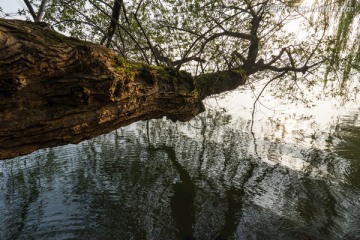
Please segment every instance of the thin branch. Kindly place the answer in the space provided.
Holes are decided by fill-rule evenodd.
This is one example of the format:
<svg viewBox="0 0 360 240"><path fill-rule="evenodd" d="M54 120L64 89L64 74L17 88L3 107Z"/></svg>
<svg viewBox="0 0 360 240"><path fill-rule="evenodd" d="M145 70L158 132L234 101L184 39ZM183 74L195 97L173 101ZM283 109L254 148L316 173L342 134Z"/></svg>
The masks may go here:
<svg viewBox="0 0 360 240"><path fill-rule="evenodd" d="M114 0L114 4L113 5L111 19L110 24L108 29L108 33L105 35L100 44L102 44L107 40L106 46L109 47L113 36L115 32L117 24L120 16L120 12L122 4L122 0Z"/></svg>
<svg viewBox="0 0 360 240"><path fill-rule="evenodd" d="M319 47L322 42L323 42L323 38L325 37L326 27L325 27L321 37L317 43L315 47L308 58L307 59L305 63L305 66L311 58L312 58L316 51Z"/></svg>
<svg viewBox="0 0 360 240"><path fill-rule="evenodd" d="M223 32L228 31L222 26L223 25L219 23L216 19L212 17L211 20L215 22L221 30L225 31Z"/></svg>
<svg viewBox="0 0 360 240"><path fill-rule="evenodd" d="M286 50L286 48L282 48L278 55L277 56L273 56L273 58L270 62L265 64L266 66L270 66L276 62L276 61L280 59L283 54Z"/></svg>
<svg viewBox="0 0 360 240"><path fill-rule="evenodd" d="M126 9L124 2L122 0L122 7L123 13L125 20L129 27L129 24L130 26L129 20L127 16L127 12Z"/></svg>
<svg viewBox="0 0 360 240"><path fill-rule="evenodd" d="M36 14L30 2L28 1L30 0L24 0L25 3L34 21L36 21L37 16L36 15Z"/></svg>
<svg viewBox="0 0 360 240"><path fill-rule="evenodd" d="M102 0L95 0L98 2L102 3L107 7L111 9L112 9L111 5L106 2Z"/></svg>
<svg viewBox="0 0 360 240"><path fill-rule="evenodd" d="M149 63L150 65L150 61L149 61L147 56L143 49L132 34L123 27L124 26L118 25L118 27L124 31L131 39L135 44L138 49L139 49L142 54L144 58L148 65Z"/></svg>
<svg viewBox="0 0 360 240"><path fill-rule="evenodd" d="M251 41L253 38L254 37L248 34L237 32L223 31L225 32L217 33L213 34L213 35L206 39L204 43L201 46L199 52L202 52L207 44L211 41L215 39L220 37L225 36L233 37L242 39L249 40Z"/></svg>
<svg viewBox="0 0 360 240"><path fill-rule="evenodd" d="M210 33L212 31L216 28L217 28L217 26L213 26L215 27L212 27L195 39L188 49L187 50L184 55L183 58L186 58L190 53L190 52L192 49L196 44L196 43L206 36L206 34ZM221 24L240 14L242 12L237 12L239 13L236 13L226 18L219 23ZM177 69L178 71L178 68Z"/></svg>
<svg viewBox="0 0 360 240"><path fill-rule="evenodd" d="M89 21L82 21L74 19L66 19L59 21L52 19L55 23L50 26L54 27L65 22L72 22L80 24L83 24L91 26L95 28L100 32L104 34L106 33L97 25ZM125 55L123 51L120 46L118 46L114 41L113 43L116 48L117 48L119 53L125 58Z"/></svg>
<svg viewBox="0 0 360 240"><path fill-rule="evenodd" d="M180 60L176 60L172 62L172 66L178 66L179 64L181 65L188 62L193 61L205 63L205 60L199 57L191 56L193 57L184 58Z"/></svg>
<svg viewBox="0 0 360 240"><path fill-rule="evenodd" d="M155 59L156 64L159 65L160 65L157 57L153 46L152 46L151 42L146 33L137 17L137 10L136 13L133 14L134 18L141 30L151 50L151 52L152 52Z"/></svg>
<svg viewBox="0 0 360 240"><path fill-rule="evenodd" d="M172 61L169 57L163 56L157 47L154 47L154 56L160 61L166 63L170 67L176 67L179 65L181 65L188 62L193 61L201 62L205 63L205 60L204 60L199 57L194 56L185 58L178 60Z"/></svg>
<svg viewBox="0 0 360 240"><path fill-rule="evenodd" d="M240 59L240 61L244 63L246 60L244 56L240 53L235 50L236 51L233 51L232 55Z"/></svg>
<svg viewBox="0 0 360 240"><path fill-rule="evenodd" d="M140 1L137 6L135 13L135 15L137 15L140 8L142 4L143 0L140 0Z"/></svg>
<svg viewBox="0 0 360 240"><path fill-rule="evenodd" d="M172 29L181 31L197 36L201 36L201 34L195 32L190 30L174 26L162 24L163 23L159 23L160 28L161 27L164 27Z"/></svg>
<svg viewBox="0 0 360 240"><path fill-rule="evenodd" d="M285 71L280 74L276 76L267 82L257 97L253 104L252 117L251 126L250 130L252 134L254 134L253 129L254 122L254 118L255 112L256 104L259 100L259 99L266 88L267 86L275 80L280 78L284 76L287 72L288 71Z"/></svg>
<svg viewBox="0 0 360 240"><path fill-rule="evenodd" d="M282 67L270 66L260 65L256 64L255 67L258 70L271 70L277 72L282 72L286 71L299 72L304 74L310 69L319 65L320 65L326 61L327 61L327 59L323 59L323 60L317 62L311 65L304 65L301 67L288 66Z"/></svg>
<svg viewBox="0 0 360 240"><path fill-rule="evenodd" d="M285 51L287 54L290 61L291 66L295 68L296 68L295 65L295 63L291 54L289 50L287 48ZM305 64L306 66L306 63Z"/></svg>
<svg viewBox="0 0 360 240"><path fill-rule="evenodd" d="M119 28L125 32L131 39L135 44L136 46L140 51L145 61L149 64L151 64L150 63L147 56L143 50L143 49L132 34L121 25L116 22L118 28ZM95 4L91 1L90 2L91 4L106 16L110 18L111 18L111 16L107 14L104 10L100 8Z"/></svg>

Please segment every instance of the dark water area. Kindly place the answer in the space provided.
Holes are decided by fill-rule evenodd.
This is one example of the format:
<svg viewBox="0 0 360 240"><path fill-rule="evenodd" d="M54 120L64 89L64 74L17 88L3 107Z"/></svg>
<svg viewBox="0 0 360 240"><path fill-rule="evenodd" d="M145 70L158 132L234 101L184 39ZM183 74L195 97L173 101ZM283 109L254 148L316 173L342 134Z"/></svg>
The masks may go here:
<svg viewBox="0 0 360 240"><path fill-rule="evenodd" d="M281 123L269 122L255 132L255 139L249 130L250 121L235 117L220 111L208 111L188 123L175 123L165 120L155 120L138 123L78 144L41 150L29 155L0 162L0 239L303 239L360 239L360 119L357 111L341 117L330 126L327 131L314 131L310 134L299 128L287 132Z"/></svg>

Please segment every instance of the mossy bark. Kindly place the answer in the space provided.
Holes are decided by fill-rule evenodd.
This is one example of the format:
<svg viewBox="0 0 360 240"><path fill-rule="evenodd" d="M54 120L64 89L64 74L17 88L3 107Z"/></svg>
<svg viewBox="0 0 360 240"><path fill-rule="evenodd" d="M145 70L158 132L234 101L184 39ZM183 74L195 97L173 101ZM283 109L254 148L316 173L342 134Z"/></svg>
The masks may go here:
<svg viewBox="0 0 360 240"><path fill-rule="evenodd" d="M112 51L102 46L66 37L40 24L15 20L0 20L0 159L10 158L28 153L41 148L79 142L113 130L137 121L158 118L165 116L173 120L187 121L204 110L202 99L209 95L231 90L244 83L244 76L236 72L221 72L199 76L196 80L188 73L164 67L152 66L127 61L118 56Z"/></svg>

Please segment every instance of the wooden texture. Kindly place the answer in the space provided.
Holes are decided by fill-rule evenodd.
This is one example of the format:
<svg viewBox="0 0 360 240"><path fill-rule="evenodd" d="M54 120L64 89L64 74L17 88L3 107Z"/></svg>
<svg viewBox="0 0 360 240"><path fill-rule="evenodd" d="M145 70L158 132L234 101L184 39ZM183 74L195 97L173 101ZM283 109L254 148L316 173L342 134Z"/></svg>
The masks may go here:
<svg viewBox="0 0 360 240"><path fill-rule="evenodd" d="M233 72L221 72L217 75L203 75L195 79L188 73L167 68L126 61L110 50L102 46L66 37L48 28L45 24L14 20L8 20L0 19L0 160L26 154L38 149L72 143L76 143L91 138L137 121L158 118L165 116L173 120L187 121L204 110L202 99L209 95L231 90L244 83L243 76ZM206 84L207 77L212 80Z"/></svg>

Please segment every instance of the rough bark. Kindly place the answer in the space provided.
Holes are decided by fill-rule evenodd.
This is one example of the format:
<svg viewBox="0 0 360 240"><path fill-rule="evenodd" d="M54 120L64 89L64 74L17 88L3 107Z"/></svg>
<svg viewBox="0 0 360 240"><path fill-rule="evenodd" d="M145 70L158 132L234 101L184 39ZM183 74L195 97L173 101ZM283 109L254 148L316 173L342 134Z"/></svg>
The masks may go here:
<svg viewBox="0 0 360 240"><path fill-rule="evenodd" d="M245 76L237 72L228 71L204 75L194 79L189 73L167 68L126 61L110 50L102 46L64 36L39 23L34 23L16 20L8 20L0 19L0 160L26 154L41 148L79 142L99 135L140 120L159 118L166 116L172 120L187 121L204 110L202 99L209 95L231 90L244 83Z"/></svg>

